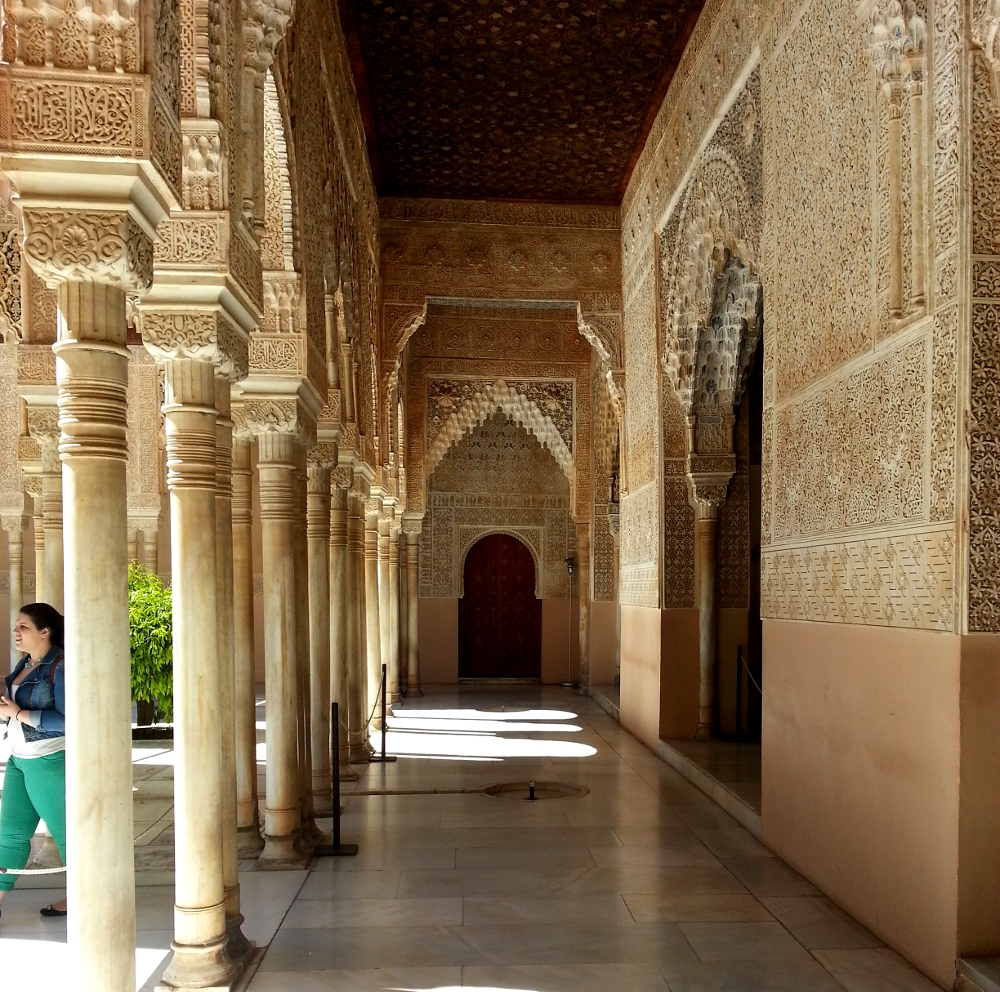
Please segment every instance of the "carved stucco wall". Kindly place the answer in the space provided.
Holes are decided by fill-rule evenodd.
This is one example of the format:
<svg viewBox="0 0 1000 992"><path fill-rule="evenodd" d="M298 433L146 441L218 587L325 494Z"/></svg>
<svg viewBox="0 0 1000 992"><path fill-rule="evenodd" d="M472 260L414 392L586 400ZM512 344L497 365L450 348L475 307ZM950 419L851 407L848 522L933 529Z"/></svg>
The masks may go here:
<svg viewBox="0 0 1000 992"><path fill-rule="evenodd" d="M517 305L485 302L430 305L426 322L409 341L406 385L408 510L418 512L427 506L426 479L452 445L499 408L530 430L552 453L569 482L574 519L591 519L591 348L578 331L575 310L564 306Z"/></svg>
<svg viewBox="0 0 1000 992"><path fill-rule="evenodd" d="M900 173L902 297L901 315L889 318L889 184L887 123L872 50L872 25L855 4L773 2L759 5L709 0L643 150L621 208L629 486L622 508L623 600L648 605L692 605L693 557L683 480L683 418L667 399L650 405L659 388L650 349L656 349L656 235L669 241L685 185L728 129L737 137L759 127L762 143L760 203L760 262L764 301L764 402L762 488L762 612L765 616L957 630L962 623L956 495L961 499L957 359L962 334L958 304L960 82L962 50L958 5L950 0L916 9L927 21L928 70L924 79L925 128L910 132L911 95L905 91ZM996 493L990 416L983 416L980 559L996 572ZM978 111L994 158L996 106L983 97ZM989 289L975 317L987 341L991 301L1000 291ZM914 183L922 160L926 165L923 214L914 211ZM994 353L984 347L983 396L994 390ZM921 247L926 256L923 302L918 299L916 259ZM970 628L996 629L993 617L970 611ZM976 502L974 495L970 540L976 549ZM724 521L720 585L726 585ZM656 572L662 574L663 600L656 593ZM743 487L739 467L730 494ZM648 409L662 411L650 428ZM663 516L655 511L662 492Z"/></svg>
<svg viewBox="0 0 1000 992"><path fill-rule="evenodd" d="M469 549L481 537L491 533L507 533L522 541L531 551L536 566L536 595L542 598L561 598L568 592L564 559L576 550L575 526L570 518L569 484L558 463L530 432L498 411L449 449L429 480L428 505L421 534L420 595L427 597L458 597L462 595L464 562Z"/></svg>

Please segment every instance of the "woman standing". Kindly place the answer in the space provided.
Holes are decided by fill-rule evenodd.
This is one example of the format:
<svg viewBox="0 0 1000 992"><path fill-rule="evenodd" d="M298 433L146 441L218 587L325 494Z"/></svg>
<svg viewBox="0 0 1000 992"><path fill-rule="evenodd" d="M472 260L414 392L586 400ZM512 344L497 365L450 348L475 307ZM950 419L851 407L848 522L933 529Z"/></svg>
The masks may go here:
<svg viewBox="0 0 1000 992"><path fill-rule="evenodd" d="M6 722L11 755L7 763L0 806L0 868L22 869L29 861L31 837L43 819L65 863L65 752L63 616L47 603L33 603L21 608L14 631L15 645L24 656L5 681L5 691L0 697L0 720ZM65 899L41 909L42 916L66 916ZM18 876L0 873L0 904Z"/></svg>

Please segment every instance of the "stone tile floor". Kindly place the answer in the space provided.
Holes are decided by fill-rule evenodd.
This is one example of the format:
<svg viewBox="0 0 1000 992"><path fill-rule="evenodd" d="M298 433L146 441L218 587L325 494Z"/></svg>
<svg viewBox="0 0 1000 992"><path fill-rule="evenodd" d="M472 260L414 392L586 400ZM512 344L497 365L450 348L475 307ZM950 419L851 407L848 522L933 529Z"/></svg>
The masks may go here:
<svg viewBox="0 0 1000 992"><path fill-rule="evenodd" d="M358 783L345 784L344 840L360 844L358 857L319 859L310 872L241 873L247 936L268 948L249 992L490 989L502 992L633 992L934 992L929 982L761 845L723 811L635 740L591 701L564 689L528 687L483 689L435 690L399 708L389 728L389 750L402 755L395 764L366 766ZM137 748L135 779L139 986L150 989L165 961L171 926L171 772L168 748ZM65 927L39 920L36 909L57 895L28 885L8 897L0 930L0 959L5 962L4 980L42 990L69 987L57 973ZM588 789L583 797L534 802L497 798L476 791L491 783L558 781ZM55 953L37 957L37 942L45 942Z"/></svg>

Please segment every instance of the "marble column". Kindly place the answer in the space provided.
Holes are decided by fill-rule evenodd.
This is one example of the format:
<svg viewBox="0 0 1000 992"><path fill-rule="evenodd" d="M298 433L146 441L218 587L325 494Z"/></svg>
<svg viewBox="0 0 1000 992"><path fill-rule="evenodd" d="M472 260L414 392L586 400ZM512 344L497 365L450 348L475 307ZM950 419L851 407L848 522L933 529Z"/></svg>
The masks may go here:
<svg viewBox="0 0 1000 992"><path fill-rule="evenodd" d="M333 470L331 477L330 522L330 698L339 704L339 726L330 730L337 735L337 751L341 779L351 779L358 776L350 767L348 726L350 718L348 660L349 627L348 604L349 587L348 546L348 492L353 474L348 467Z"/></svg>
<svg viewBox="0 0 1000 992"><path fill-rule="evenodd" d="M408 696L420 696L419 657L419 571L420 533L418 529L406 532L407 546L407 644L408 648L407 671Z"/></svg>
<svg viewBox="0 0 1000 992"><path fill-rule="evenodd" d="M44 588L46 601L60 611L64 613L64 545L63 522L63 490L62 469L59 457L57 435L45 435L41 442L42 460L42 508L44 535Z"/></svg>
<svg viewBox="0 0 1000 992"><path fill-rule="evenodd" d="M143 563L145 568L154 575L158 575L159 571L159 562L158 529L148 527L143 530Z"/></svg>
<svg viewBox="0 0 1000 992"><path fill-rule="evenodd" d="M331 524L330 473L332 464L336 457L336 445L318 444L310 454L308 469L307 524L308 555L310 734L312 780L311 787L313 808L317 816L326 817L332 814L330 746L331 647L330 536Z"/></svg>
<svg viewBox="0 0 1000 992"><path fill-rule="evenodd" d="M19 514L14 516L4 516L2 523L3 529L7 532L10 617L9 629L12 633L21 606L25 604L23 589L23 535L25 519ZM11 633L10 649L11 669L21 659L17 650Z"/></svg>
<svg viewBox="0 0 1000 992"><path fill-rule="evenodd" d="M174 716L174 819L176 856L173 954L162 979L166 987L187 989L229 985L237 971L227 951L228 941L224 868L224 819L222 744L222 674L217 581L216 448L216 366L212 362L173 357L165 361L166 395L163 409L166 422L168 482L170 501L173 606Z"/></svg>
<svg viewBox="0 0 1000 992"><path fill-rule="evenodd" d="M381 508L381 498L376 496L367 501L365 509L364 550L364 570L366 638L367 690L369 708L374 707L371 725L373 729L382 730L380 710L381 672L382 661L378 563L379 519Z"/></svg>
<svg viewBox="0 0 1000 992"><path fill-rule="evenodd" d="M578 553L578 631L580 658L579 663L579 690L581 694L589 695L590 683L590 609L591 587L590 526L590 521L576 522Z"/></svg>
<svg viewBox="0 0 1000 992"><path fill-rule="evenodd" d="M265 826L265 846L258 861L259 866L298 866L301 858L294 845L301 829L301 810L299 800L297 725L299 706L296 613L295 555L296 443L294 432L265 429L258 434L258 474L261 514L265 668L267 744Z"/></svg>
<svg viewBox="0 0 1000 992"><path fill-rule="evenodd" d="M301 443L296 448L296 517L295 538L296 614L298 699L297 728L298 750L299 792L301 827L299 845L301 852L311 854L312 848L323 837L314 820L312 793L310 670L310 604L308 586L309 578L307 526L307 447Z"/></svg>
<svg viewBox="0 0 1000 992"><path fill-rule="evenodd" d="M215 435L216 497L216 576L221 724L221 752L223 873L228 954L234 962L241 962L249 952L250 945L243 933L238 866L238 848L235 685L235 612L232 460L234 424L231 415L231 383L228 375L217 372L215 376L215 404L217 413Z"/></svg>
<svg viewBox="0 0 1000 992"><path fill-rule="evenodd" d="M45 551L42 500L40 489L40 479L35 479L39 487L39 494L33 497L33 514L32 518L35 577L34 602L45 602Z"/></svg>
<svg viewBox="0 0 1000 992"><path fill-rule="evenodd" d="M387 675L387 706L391 707L393 697L393 666L391 654L391 625L390 552L391 540L390 533L394 516L392 505L383 505L378 520L378 581L379 603L380 658L379 675L380 679L381 665L385 664ZM394 694L398 700L398 676Z"/></svg>
<svg viewBox="0 0 1000 992"><path fill-rule="evenodd" d="M408 675L407 671L408 649L408 612L407 605L408 593L407 570L407 536L400 530L397 547L398 551L398 581L399 585L398 606L398 642L397 653L401 693L408 694Z"/></svg>
<svg viewBox="0 0 1000 992"><path fill-rule="evenodd" d="M251 858L259 854L264 845L260 830L257 776L256 692L254 642L252 525L252 444L249 433L244 430L233 442L233 499L234 653L237 809L238 853L241 858Z"/></svg>
<svg viewBox="0 0 1000 992"><path fill-rule="evenodd" d="M125 291L147 285L152 271L139 278L116 283L65 281L58 285L58 343L54 346L62 436L65 641L67 656L65 707L66 718L67 924L67 970L79 992L132 992L135 988L135 882L132 856L133 822L131 747L131 703L126 544L126 401L128 353L125 347ZM119 245L144 237L122 215L108 224L120 234ZM108 252L114 248L113 235L108 237Z"/></svg>
<svg viewBox="0 0 1000 992"><path fill-rule="evenodd" d="M615 609L615 629L616 633L615 648L615 670L614 685L620 685L621 654L621 608L620 585L620 515L617 502L608 512L609 528L613 542L613 593Z"/></svg>
<svg viewBox="0 0 1000 992"><path fill-rule="evenodd" d="M717 551L719 506L696 500L695 508L696 570L696 601L699 612L699 717L696 738L702 740L714 739L717 728L717 665L718 643Z"/></svg>
<svg viewBox="0 0 1000 992"><path fill-rule="evenodd" d="M370 755L368 717L369 709L366 635L365 574L365 503L367 499L367 486L356 474L349 500L348 541L348 557L349 579L347 590L347 604L349 723L349 756L352 763L366 763Z"/></svg>
<svg viewBox="0 0 1000 992"><path fill-rule="evenodd" d="M400 531L398 523L394 519L390 525L389 544L389 618L388 622L389 642L389 656L388 679L392 701L399 702L401 697L399 651L400 638L399 633L400 616L399 601L400 592L399 573L399 543Z"/></svg>

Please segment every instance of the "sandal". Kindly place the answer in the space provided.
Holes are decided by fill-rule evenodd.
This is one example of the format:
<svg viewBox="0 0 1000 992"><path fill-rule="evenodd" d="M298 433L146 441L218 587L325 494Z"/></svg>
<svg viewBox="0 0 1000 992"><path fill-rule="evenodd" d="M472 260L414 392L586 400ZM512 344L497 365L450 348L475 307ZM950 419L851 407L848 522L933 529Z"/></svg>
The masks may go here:
<svg viewBox="0 0 1000 992"><path fill-rule="evenodd" d="M67 910L56 910L51 904L39 910L41 916L46 918L63 917L67 916L68 912Z"/></svg>

